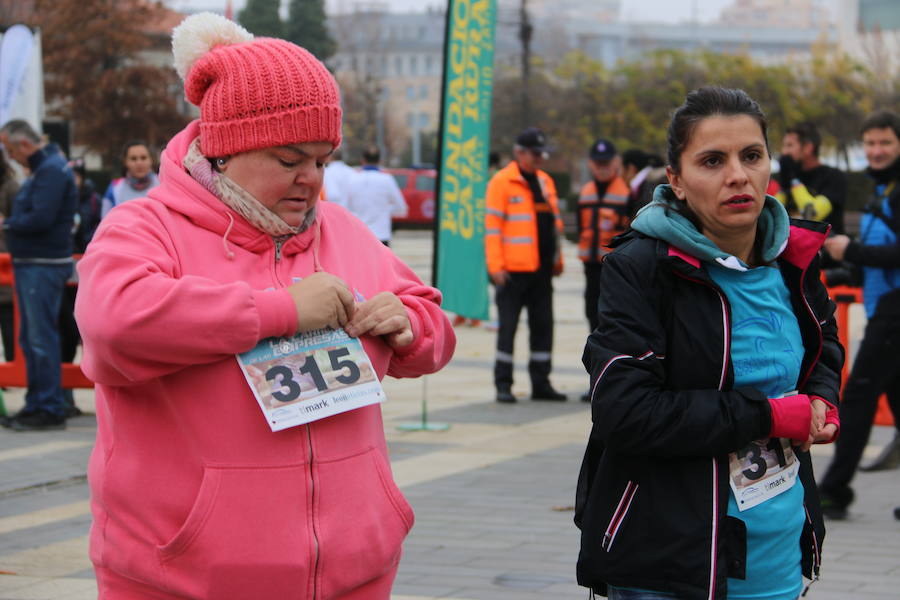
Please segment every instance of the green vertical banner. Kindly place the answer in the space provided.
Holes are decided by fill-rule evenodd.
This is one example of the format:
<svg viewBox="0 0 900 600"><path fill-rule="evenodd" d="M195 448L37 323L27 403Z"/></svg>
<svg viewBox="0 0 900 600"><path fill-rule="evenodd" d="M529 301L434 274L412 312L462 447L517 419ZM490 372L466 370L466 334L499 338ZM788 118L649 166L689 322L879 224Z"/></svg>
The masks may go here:
<svg viewBox="0 0 900 600"><path fill-rule="evenodd" d="M493 78L494 43L497 6L497 0L449 0L446 29L438 191L438 213L434 267L436 285L443 293L445 309L470 318L487 319L489 303L484 245L485 196L487 184Z"/></svg>

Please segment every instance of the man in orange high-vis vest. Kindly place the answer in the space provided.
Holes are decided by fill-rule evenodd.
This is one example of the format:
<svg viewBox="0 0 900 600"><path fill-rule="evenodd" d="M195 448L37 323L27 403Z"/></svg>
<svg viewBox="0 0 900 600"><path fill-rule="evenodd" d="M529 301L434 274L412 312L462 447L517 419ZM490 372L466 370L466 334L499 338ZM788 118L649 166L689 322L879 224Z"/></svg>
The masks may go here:
<svg viewBox="0 0 900 600"><path fill-rule="evenodd" d="M592 179L583 186L578 199L577 218L579 237L578 256L583 263L586 280L585 296L585 312L591 332L597 327L597 305L600 291L599 284L601 260L611 250L607 247L613 238L626 230L629 223L629 187L620 174L620 161L615 147L611 141L599 138L589 149L588 164Z"/></svg>
<svg viewBox="0 0 900 600"><path fill-rule="evenodd" d="M489 182L486 201L485 240L487 266L491 281L496 287L495 297L499 320L494 376L497 402L506 403L517 402L512 392L514 339L522 307L528 310L530 356L528 367L534 400L566 401L566 396L553 388L550 380L553 333L552 276L562 273L562 258L560 244L562 229L555 186L551 178L539 168L548 154L545 135L538 128L528 128L517 137L513 152L514 160L494 175Z"/></svg>

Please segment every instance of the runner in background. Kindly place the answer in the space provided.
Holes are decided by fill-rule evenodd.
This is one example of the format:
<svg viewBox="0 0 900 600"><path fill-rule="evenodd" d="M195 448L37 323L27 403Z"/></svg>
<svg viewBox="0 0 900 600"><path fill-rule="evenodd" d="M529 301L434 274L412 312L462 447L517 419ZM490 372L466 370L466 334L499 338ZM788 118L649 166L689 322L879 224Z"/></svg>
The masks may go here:
<svg viewBox="0 0 900 600"><path fill-rule="evenodd" d="M105 218L113 208L133 199L146 197L150 190L159 185L158 176L153 171L153 159L148 145L142 141L137 140L126 143L122 150L121 157L123 173L123 177L112 181L103 196L101 210L101 218Z"/></svg>
<svg viewBox="0 0 900 600"><path fill-rule="evenodd" d="M331 327L360 341L368 363L335 334L322 349L324 362L299 364L318 388L369 374L413 377L438 370L450 359L456 341L449 322L440 309L440 292L428 286L341 206L319 201L325 161L342 140L339 88L327 68L306 50L280 39L256 38L224 17L201 12L184 20L172 34L176 68L185 81L185 97L200 108L200 116L169 142L162 156L161 183L146 199L135 199L116 208L103 220L79 265L80 283L76 312L85 347L82 369L96 384L98 433L89 467L93 516L90 550L101 599L158 598L388 600L405 538L413 523L413 512L392 478L379 405L372 404L273 433L252 387L253 369L245 377L235 356L266 346L296 358L292 350L310 337L293 335ZM293 377L291 364L266 364L261 372L273 401L312 391L307 380ZM246 81L256 82L252 95L246 92Z"/></svg>
<svg viewBox="0 0 900 600"><path fill-rule="evenodd" d="M713 87L692 91L674 114L668 130L669 185L658 186L653 202L642 210L602 265L597 329L589 336L583 359L591 376L593 426L579 479L576 500L576 522L583 531L577 573L579 583L613 599L704 598L795 600L803 590L803 579L818 575L824 530L808 449L811 443L831 441L836 434L839 375L843 359L831 302L819 278L817 253L825 238L825 226L808 222L790 223L782 204L765 194L770 172L765 118L758 104L743 91Z"/></svg>

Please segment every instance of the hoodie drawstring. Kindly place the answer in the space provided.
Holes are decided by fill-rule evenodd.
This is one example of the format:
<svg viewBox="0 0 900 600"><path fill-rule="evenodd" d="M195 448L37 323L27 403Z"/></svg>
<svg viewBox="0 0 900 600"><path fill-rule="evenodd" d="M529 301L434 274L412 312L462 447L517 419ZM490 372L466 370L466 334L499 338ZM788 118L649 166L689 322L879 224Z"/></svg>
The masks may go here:
<svg viewBox="0 0 900 600"><path fill-rule="evenodd" d="M230 260L233 260L235 255L230 249L227 238L231 231L234 225L234 219L229 210L226 214L228 217L230 222L223 235L223 245L225 252L226 257Z"/></svg>
<svg viewBox="0 0 900 600"><path fill-rule="evenodd" d="M313 254L314 270L316 272L321 272L323 269L319 261L320 235L320 230L321 228L319 216L317 215L314 222L314 233L312 249Z"/></svg>

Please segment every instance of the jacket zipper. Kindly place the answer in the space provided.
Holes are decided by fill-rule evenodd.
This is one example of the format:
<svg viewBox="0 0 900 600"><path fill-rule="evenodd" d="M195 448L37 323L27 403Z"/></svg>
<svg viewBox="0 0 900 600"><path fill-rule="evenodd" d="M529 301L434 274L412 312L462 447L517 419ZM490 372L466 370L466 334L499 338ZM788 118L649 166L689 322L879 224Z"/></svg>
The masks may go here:
<svg viewBox="0 0 900 600"><path fill-rule="evenodd" d="M611 551L614 540L629 509L632 501L639 485L629 480L622 496L604 534L601 547L608 552Z"/></svg>
<svg viewBox="0 0 900 600"><path fill-rule="evenodd" d="M317 586L319 554L319 541L316 529L315 520L315 508L316 490L313 472L313 449L311 429L311 425L307 423L308 461L309 466L310 502L310 517L311 529L314 547L313 566L312 572L313 577L312 600L317 599Z"/></svg>
<svg viewBox="0 0 900 600"><path fill-rule="evenodd" d="M821 553L819 543L817 538L813 521L805 505L804 506L804 510L807 521L810 525L810 530L812 541L813 570L812 577L801 596L805 596L809 589L809 587L819 579L821 564Z"/></svg>
<svg viewBox="0 0 900 600"><path fill-rule="evenodd" d="M798 383L798 390L802 390L819 360L824 346L824 336L822 330L822 325L819 321L817 316L811 307L804 291L804 284L808 270L808 268L804 268L801 274L799 291L805 306L817 328L819 339L819 343L815 359L811 361L810 365L801 382ZM810 525L810 530L812 541L813 569L812 578L802 592L801 597L805 597L813 583L818 582L821 565L821 556L819 544L816 535L814 524L805 505L804 506L805 517Z"/></svg>
<svg viewBox="0 0 900 600"><path fill-rule="evenodd" d="M800 287L799 292L801 297L808 312L816 326L818 332L819 342L817 352L815 357L810 363L809 367L798 385L797 389L802 391L803 387L810 377L813 370L818 362L822 352L824 343L824 336L822 331L822 327L815 313L811 307L804 291L804 284L808 270L806 267L801 273L799 285Z"/></svg>
<svg viewBox="0 0 900 600"><path fill-rule="evenodd" d="M716 457L712 457L712 513L711 536L710 571L709 586L707 600L714 600L717 566L718 532L718 461ZM722 368L718 390L722 392L727 374L727 367L730 355L730 325L728 315L726 298L722 292L713 285L700 279L696 279L675 271L677 275L687 280L707 286L715 292L719 298L722 308L724 341L723 348Z"/></svg>

